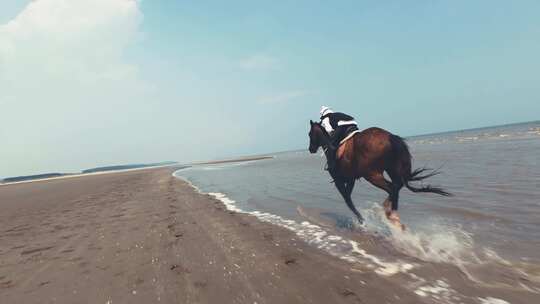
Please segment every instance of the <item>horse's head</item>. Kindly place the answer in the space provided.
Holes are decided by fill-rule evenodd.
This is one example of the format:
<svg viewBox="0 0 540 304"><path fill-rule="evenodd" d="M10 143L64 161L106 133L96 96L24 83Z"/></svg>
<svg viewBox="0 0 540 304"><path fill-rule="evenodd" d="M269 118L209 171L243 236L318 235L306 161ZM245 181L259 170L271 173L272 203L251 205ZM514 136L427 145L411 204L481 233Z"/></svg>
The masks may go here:
<svg viewBox="0 0 540 304"><path fill-rule="evenodd" d="M317 123L310 120L310 130L308 135L309 135L310 140L309 149L310 153L316 153L319 148L323 143L323 137L326 133L320 124L321 123Z"/></svg>

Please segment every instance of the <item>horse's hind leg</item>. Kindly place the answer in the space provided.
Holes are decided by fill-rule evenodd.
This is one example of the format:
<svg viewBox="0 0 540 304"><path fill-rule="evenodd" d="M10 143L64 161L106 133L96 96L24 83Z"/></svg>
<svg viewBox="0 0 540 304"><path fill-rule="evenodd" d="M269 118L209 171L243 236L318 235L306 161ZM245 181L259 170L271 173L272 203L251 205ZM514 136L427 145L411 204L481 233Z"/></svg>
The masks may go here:
<svg viewBox="0 0 540 304"><path fill-rule="evenodd" d="M365 179L378 188L383 190L388 193L388 198L386 199L390 201L393 188L393 186L391 182L387 181L384 177L382 172L375 172L365 177Z"/></svg>
<svg viewBox="0 0 540 304"><path fill-rule="evenodd" d="M391 204L391 210L396 212L398 208L399 194L400 191L403 186L403 183L399 175L398 175L393 172L389 172L389 175L392 181L391 186L392 184L392 190L389 197Z"/></svg>
<svg viewBox="0 0 540 304"><path fill-rule="evenodd" d="M365 177L370 183L388 193L388 196L383 205L385 212L386 217L393 223L403 227L400 223L399 217L397 213L398 200L399 196L399 190L401 186L397 187L398 185L386 180L382 172L376 172Z"/></svg>

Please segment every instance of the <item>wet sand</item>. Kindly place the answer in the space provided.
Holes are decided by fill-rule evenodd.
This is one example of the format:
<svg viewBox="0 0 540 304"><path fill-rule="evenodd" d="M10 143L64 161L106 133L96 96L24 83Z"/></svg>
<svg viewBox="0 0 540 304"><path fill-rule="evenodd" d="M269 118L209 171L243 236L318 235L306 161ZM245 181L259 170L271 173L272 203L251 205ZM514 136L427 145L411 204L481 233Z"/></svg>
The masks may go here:
<svg viewBox="0 0 540 304"><path fill-rule="evenodd" d="M373 270L330 255L303 242L292 231L260 221L255 217L230 211L219 201L207 195L197 193L190 185L172 176L172 167L142 170L0 186L0 298L3 303L445 303L453 294L444 297L444 287L428 278L438 278L442 272L451 281L464 297L454 300L465 303L484 303L479 299L491 296L507 299L512 303L530 303L536 296L528 293L480 288L471 283L455 267L412 260L416 268L409 273L386 276L377 274ZM363 248L383 257L388 249L374 238L360 233L353 236ZM411 283L411 274L427 278L423 286Z"/></svg>

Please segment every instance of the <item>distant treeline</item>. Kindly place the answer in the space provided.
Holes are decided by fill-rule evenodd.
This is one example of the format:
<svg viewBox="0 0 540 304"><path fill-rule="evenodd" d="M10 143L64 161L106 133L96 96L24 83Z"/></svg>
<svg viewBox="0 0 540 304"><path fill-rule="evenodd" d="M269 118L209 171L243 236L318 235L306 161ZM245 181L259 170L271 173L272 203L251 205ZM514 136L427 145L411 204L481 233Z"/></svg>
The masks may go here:
<svg viewBox="0 0 540 304"><path fill-rule="evenodd" d="M121 170L142 168L156 166L160 166L176 164L176 162L170 161L155 163L143 164L135 164L119 165L99 167L89 169L81 171L82 175L83 174L108 171ZM49 178L58 177L69 175L73 175L73 173L47 173L45 174L11 177L0 180L0 183L8 183L26 181Z"/></svg>
<svg viewBox="0 0 540 304"><path fill-rule="evenodd" d="M83 174L88 173L102 172L107 171L122 170L133 169L149 167L156 166L171 165L176 163L177 162L168 161L166 162L153 163L145 164L135 164L119 165L109 166L99 167L88 169L81 171Z"/></svg>
<svg viewBox="0 0 540 304"><path fill-rule="evenodd" d="M65 175L67 174L59 173L48 173L44 174L32 175L27 176L23 176L11 177L3 179L2 182L7 183L25 181L39 179L49 178L56 177L60 177Z"/></svg>

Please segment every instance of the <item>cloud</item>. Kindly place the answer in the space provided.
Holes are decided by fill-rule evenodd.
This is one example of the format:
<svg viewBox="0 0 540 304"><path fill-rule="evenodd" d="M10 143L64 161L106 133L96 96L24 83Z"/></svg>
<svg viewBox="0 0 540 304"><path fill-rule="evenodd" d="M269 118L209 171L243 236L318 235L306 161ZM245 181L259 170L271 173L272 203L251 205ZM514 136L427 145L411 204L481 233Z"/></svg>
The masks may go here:
<svg viewBox="0 0 540 304"><path fill-rule="evenodd" d="M260 104L272 104L283 103L288 102L294 99L306 96L308 95L308 91L299 90L295 90L297 91L291 91L278 94L269 96L266 96L261 98L256 101Z"/></svg>
<svg viewBox="0 0 540 304"><path fill-rule="evenodd" d="M254 71L259 70L261 71L276 70L280 68L279 62L276 58L263 54L256 54L241 60L240 65L241 68L248 71Z"/></svg>
<svg viewBox="0 0 540 304"><path fill-rule="evenodd" d="M136 76L137 68L122 61L122 54L127 45L135 39L138 33L138 28L142 20L142 14L139 10L137 1L129 0L41 0L31 2L20 14L6 24L0 26L0 79L14 90L44 85L39 81L44 80L48 83L55 81L64 81L79 86L87 84L100 84L128 79L133 80Z"/></svg>
<svg viewBox="0 0 540 304"><path fill-rule="evenodd" d="M98 155L95 151L103 148L100 143L110 143L109 148L128 143L118 137L127 133L130 122L137 121L137 117L120 114L128 109L133 113L143 113L148 110L146 95L152 93L153 87L141 78L137 65L128 62L124 55L126 49L140 39L140 26L144 17L136 0L40 0L30 2L20 13L7 23L0 25L0 120L3 126L0 130L1 145L0 160L21 160L24 156L26 165L15 172L15 167L3 166L3 175L48 170L72 169L81 165L81 159L91 165L108 154ZM86 148L94 150L85 153Z"/></svg>

